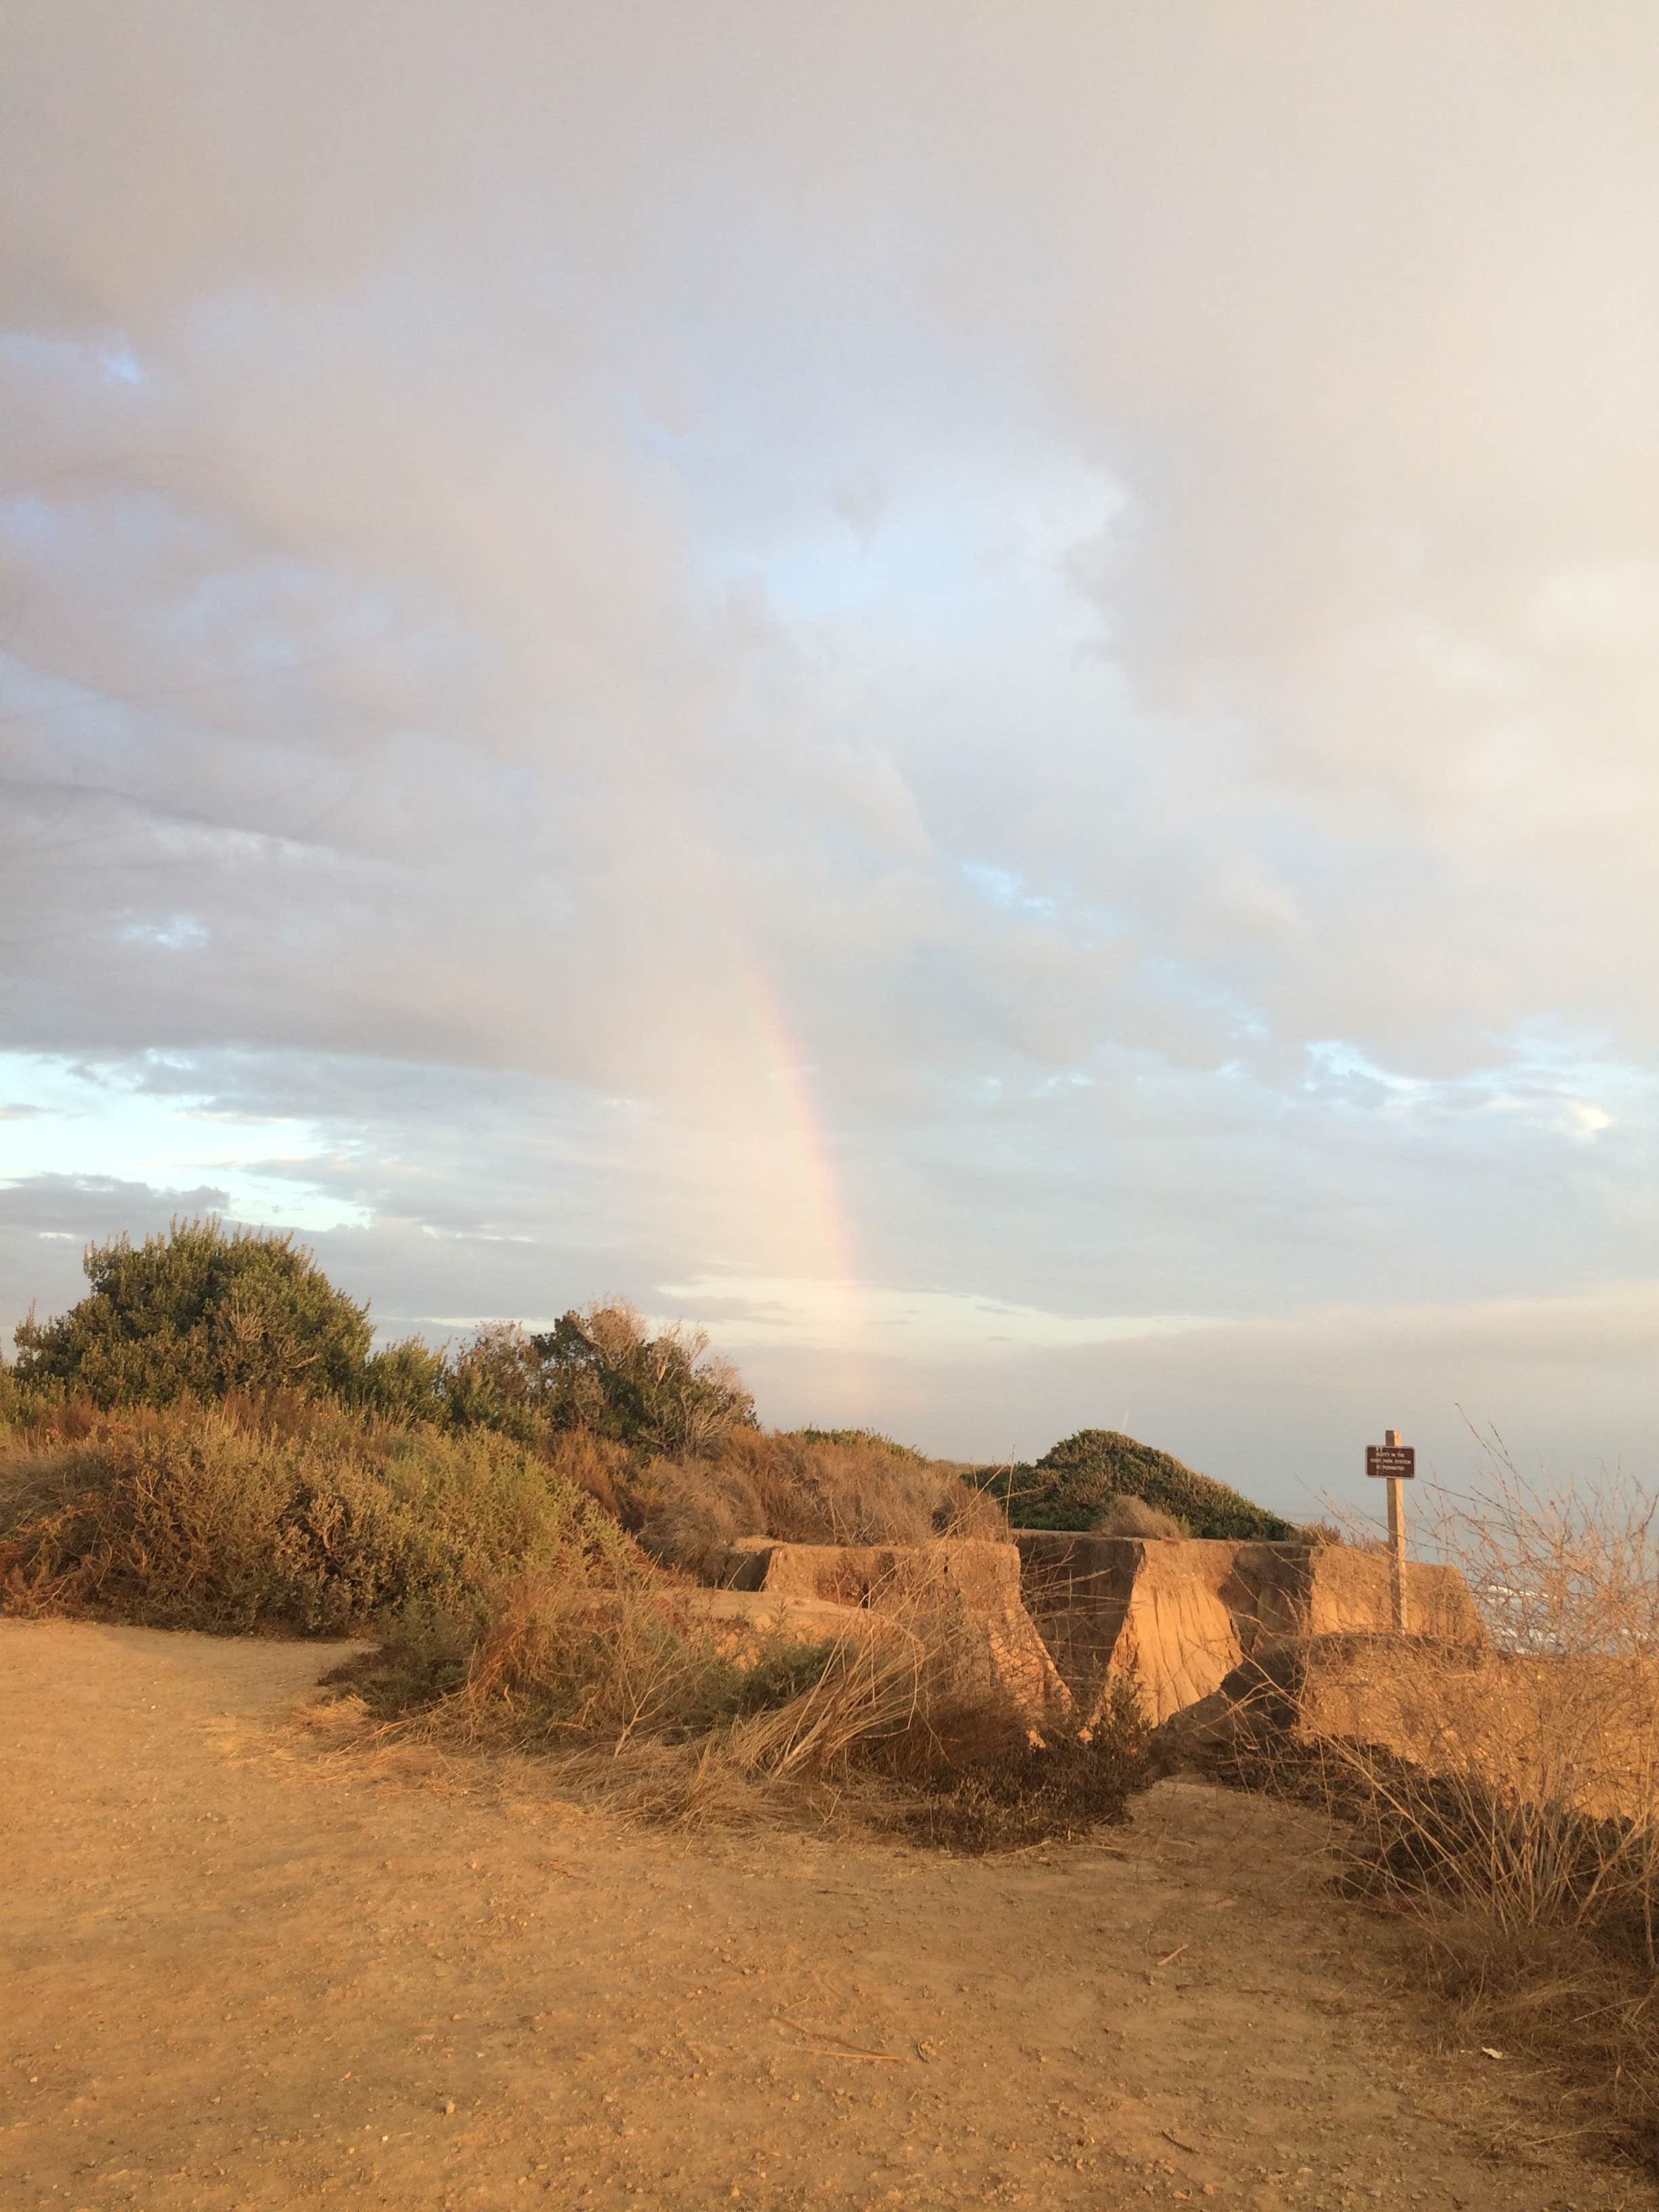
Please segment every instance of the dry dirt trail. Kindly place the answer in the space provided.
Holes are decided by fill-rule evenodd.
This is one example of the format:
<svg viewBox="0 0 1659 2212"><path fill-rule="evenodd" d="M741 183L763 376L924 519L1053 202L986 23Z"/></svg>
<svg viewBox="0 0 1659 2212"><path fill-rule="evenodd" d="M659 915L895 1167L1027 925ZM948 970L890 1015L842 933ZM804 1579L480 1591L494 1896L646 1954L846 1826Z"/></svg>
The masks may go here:
<svg viewBox="0 0 1659 2212"><path fill-rule="evenodd" d="M447 1784L322 1753L292 1717L334 1650L67 1624L0 1622L0 2208L282 2212L325 2198L396 2212L453 2208L1030 2206L1459 2207L1496 2212L1650 2205L1644 2184L1536 2147L1552 2133L1550 2085L1517 2065L1456 2050L1455 2024L1397 1993L1388 1926L1330 1899L1299 1816L1196 1785L1166 1784L1141 1804L1134 1827L1090 1845L988 1863L785 1834L678 1841L534 1796L533 1768L471 1764Z"/></svg>

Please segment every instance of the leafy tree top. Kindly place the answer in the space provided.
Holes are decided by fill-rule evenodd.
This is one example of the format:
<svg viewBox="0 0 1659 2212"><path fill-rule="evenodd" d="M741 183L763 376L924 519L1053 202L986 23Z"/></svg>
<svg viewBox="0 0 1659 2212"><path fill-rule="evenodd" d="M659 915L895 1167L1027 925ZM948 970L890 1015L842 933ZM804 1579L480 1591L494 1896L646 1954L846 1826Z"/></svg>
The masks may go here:
<svg viewBox="0 0 1659 2212"><path fill-rule="evenodd" d="M711 1452L733 1428L755 1425L753 1399L731 1364L710 1353L702 1333L675 1326L653 1334L644 1317L625 1301L613 1298L563 1314L549 1331L531 1334L511 1323L488 1326L457 1356L444 1384L451 1419L532 1432L537 1426L584 1429L647 1454L694 1457Z"/></svg>
<svg viewBox="0 0 1659 2212"><path fill-rule="evenodd" d="M316 1395L347 1394L360 1383L373 1335L367 1310L333 1286L292 1233L226 1228L216 1217L172 1222L167 1231L135 1245L126 1235L88 1248L82 1262L92 1290L70 1311L43 1323L31 1316L15 1332L20 1384L55 1383L108 1406L289 1389Z"/></svg>

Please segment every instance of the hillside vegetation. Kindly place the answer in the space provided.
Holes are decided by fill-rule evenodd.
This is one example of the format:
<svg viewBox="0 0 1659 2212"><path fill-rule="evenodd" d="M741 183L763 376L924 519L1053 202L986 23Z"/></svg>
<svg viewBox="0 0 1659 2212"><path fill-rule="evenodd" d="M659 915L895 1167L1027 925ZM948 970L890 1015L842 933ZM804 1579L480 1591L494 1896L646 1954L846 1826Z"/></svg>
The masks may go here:
<svg viewBox="0 0 1659 2212"><path fill-rule="evenodd" d="M936 1536L1005 1534L1008 1516L1031 1527L1090 1528L1115 1501L1139 1499L1198 1534L1288 1534L1286 1524L1165 1455L1109 1431L1085 1431L1056 1446L1032 1468L963 1471L862 1428L763 1431L741 1376L692 1328L654 1327L620 1298L568 1310L545 1332L491 1322L459 1346L434 1350L415 1337L375 1350L367 1309L338 1291L289 1234L229 1230L211 1218L179 1223L137 1245L120 1237L85 1254L89 1293L64 1316L19 1327L15 1365L0 1372L0 1416L30 1466L5 1478L0 1541L29 1544L30 1571L60 1577L92 1524L53 1491L52 1527L18 1516L46 1480L100 1487L100 1469L177 1468L175 1486L244 1501L256 1480L300 1485L305 1504L266 1502L284 1562L308 1559L312 1522L384 1532L387 1513L362 1485L392 1479L405 1514L428 1477L442 1490L462 1464L533 1487L535 1465L581 1490L658 1565L709 1574L733 1540L754 1534L811 1543L918 1543ZM227 1605L247 1622L338 1626L402 1601L399 1572L343 1573L339 1550L328 1552L331 1595L301 1598L286 1565L255 1604L246 1588ZM82 1565L76 1590L128 1589L114 1565ZM507 1556L486 1530L477 1555L501 1568ZM382 1540L363 1534L344 1547L356 1560Z"/></svg>
<svg viewBox="0 0 1659 2212"><path fill-rule="evenodd" d="M15 1614L55 1613L218 1632L373 1637L354 1686L379 1717L431 1716L453 1734L605 1759L605 1786L644 1775L653 1802L683 1809L723 1775L748 1789L861 1771L913 1794L900 1826L973 1848L1116 1817L1144 1770L1145 1727L1126 1699L1092 1729L1041 1745L975 1674L947 1578L817 1645L756 1624L737 1629L696 1598L741 1536L822 1544L921 1545L937 1536L1006 1534L1000 1505L957 1468L863 1429L763 1430L743 1380L691 1329L653 1325L617 1298L567 1311L545 1332L496 1323L439 1351L414 1338L375 1351L367 1310L337 1289L291 1236L227 1230L213 1219L174 1223L167 1236L92 1246L84 1256L89 1293L66 1314L20 1327L15 1364L0 1370L0 1607Z"/></svg>
<svg viewBox="0 0 1659 2212"><path fill-rule="evenodd" d="M1056 1444L1035 1463L981 1468L969 1478L1004 1505L1012 1526L1042 1529L1086 1531L1114 1522L1113 1501L1131 1498L1170 1517L1181 1531L1194 1537L1287 1541L1297 1534L1293 1524L1257 1505L1228 1486L1194 1470L1173 1457L1118 1431L1085 1428Z"/></svg>
<svg viewBox="0 0 1659 2212"><path fill-rule="evenodd" d="M488 1431L463 1434L386 1425L328 1404L230 1402L69 1415L18 1436L0 1465L0 1597L12 1611L61 1611L178 1629L337 1635L399 1621L444 1620L461 1638L488 1614L491 1591L513 1574L557 1567L600 1586L647 1571L637 1547L581 1478L604 1464L579 1441L544 1456Z"/></svg>

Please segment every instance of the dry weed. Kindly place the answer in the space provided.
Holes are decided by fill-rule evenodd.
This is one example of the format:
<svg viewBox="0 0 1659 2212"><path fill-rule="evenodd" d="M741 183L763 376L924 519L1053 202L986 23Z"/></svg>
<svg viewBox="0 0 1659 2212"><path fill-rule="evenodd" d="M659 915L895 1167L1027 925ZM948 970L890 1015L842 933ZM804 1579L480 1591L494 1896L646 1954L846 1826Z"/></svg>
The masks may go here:
<svg viewBox="0 0 1659 2212"><path fill-rule="evenodd" d="M955 1465L928 1461L878 1438L815 1437L734 1430L711 1459L656 1462L633 1480L627 1506L645 1547L661 1562L709 1577L732 1537L765 1534L781 1541L850 1546L923 1544L942 1535L1006 1537L1006 1520L995 1501L963 1482Z"/></svg>
<svg viewBox="0 0 1659 2212"><path fill-rule="evenodd" d="M569 1574L520 1577L501 1591L491 1621L458 1669L453 1651L404 1638L339 1674L407 1739L540 1753L550 1787L599 1800L622 1814L683 1827L735 1822L848 1820L970 1850L1003 1848L1121 1818L1129 1792L1146 1782L1146 1728L1125 1711L1090 1734L1036 1741L963 1632L962 1601L940 1561L908 1557L893 1569L890 1583L827 1642L803 1644L776 1626L710 1619L693 1588L656 1578L600 1590Z"/></svg>
<svg viewBox="0 0 1659 2212"><path fill-rule="evenodd" d="M1335 1811L1347 1885L1407 1912L1419 1933L1427 1976L1466 2010L1484 2039L1546 2057L1578 2085L1578 2127L1614 2133L1625 2146L1659 2162L1659 1559L1653 1498L1616 1469L1595 1485L1529 1481L1492 1435L1475 1486L1464 1495L1426 1485L1416 1501L1418 1542L1461 1570L1485 1616L1493 1644L1486 1652L1378 1640L1369 1663L1315 1695L1294 1679L1295 1658L1263 1656L1255 1714L1243 1717L1240 1770Z"/></svg>

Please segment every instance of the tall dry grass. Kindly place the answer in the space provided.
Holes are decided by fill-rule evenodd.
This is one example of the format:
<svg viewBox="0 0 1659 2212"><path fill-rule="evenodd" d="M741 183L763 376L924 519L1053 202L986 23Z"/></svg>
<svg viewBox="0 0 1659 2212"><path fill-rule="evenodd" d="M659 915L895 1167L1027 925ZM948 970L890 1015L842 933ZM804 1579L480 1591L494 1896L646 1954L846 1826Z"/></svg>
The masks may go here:
<svg viewBox="0 0 1659 2212"><path fill-rule="evenodd" d="M658 1461L635 1475L627 1486L628 1516L647 1552L659 1561L712 1577L730 1544L738 1537L765 1534L781 1541L851 1546L925 1543L940 1535L1006 1537L1006 1520L996 1501L963 1481L958 1469L871 1437L836 1438L738 1429L726 1438L714 1457L693 1461Z"/></svg>
<svg viewBox="0 0 1659 2212"><path fill-rule="evenodd" d="M1433 1983L1466 2010L1472 2032L1495 2047L1532 2050L1562 2067L1573 2084L1563 2129L1616 2136L1625 2148L1659 2163L1659 1557L1654 1497L1621 1471L1560 1486L1524 1475L1497 1435L1486 1436L1473 1486L1464 1492L1425 1484L1414 1500L1417 1544L1462 1571L1493 1640L1486 1653L1422 1644L1381 1647L1324 1692L1297 1691L1297 1732L1265 1725L1255 1733L1255 1755L1279 1768L1278 1781L1334 1808L1350 1886L1410 1914Z"/></svg>
<svg viewBox="0 0 1659 2212"><path fill-rule="evenodd" d="M850 1819L938 1844L981 1852L1124 1819L1128 1797L1147 1781L1147 1729L1125 1702L1091 1732L1054 1732L1039 1741L963 1635L960 1591L910 1563L878 1604L848 1612L822 1640L804 1643L783 1616L739 1621L710 1614L705 1594L685 1583L626 1582L600 1592L570 1573L525 1575L508 1584L457 1677L449 1650L417 1629L343 1670L340 1678L402 1733L475 1748L506 1747L547 1759L550 1778L631 1814L684 1826L720 1820Z"/></svg>
<svg viewBox="0 0 1659 2212"><path fill-rule="evenodd" d="M579 1431L530 1447L495 1431L402 1426L299 1396L113 1413L63 1401L0 1441L0 1606L224 1633L374 1634L378 1649L351 1668L351 1684L378 1723L548 1756L659 1817L790 1815L855 1795L908 1832L978 1850L1121 1817L1143 1747L1131 1725L1035 1747L971 1602L938 1553L913 1548L884 1589L815 1644L768 1624L718 1618L681 1567L697 1565L698 1528L673 1519L713 1499L714 1544L745 1528L822 1542L848 1539L922 1547L938 1534L1002 1528L996 1509L945 1469L873 1439L743 1436L720 1461L641 1468L624 1451ZM635 1517L657 1559L626 1531Z"/></svg>

